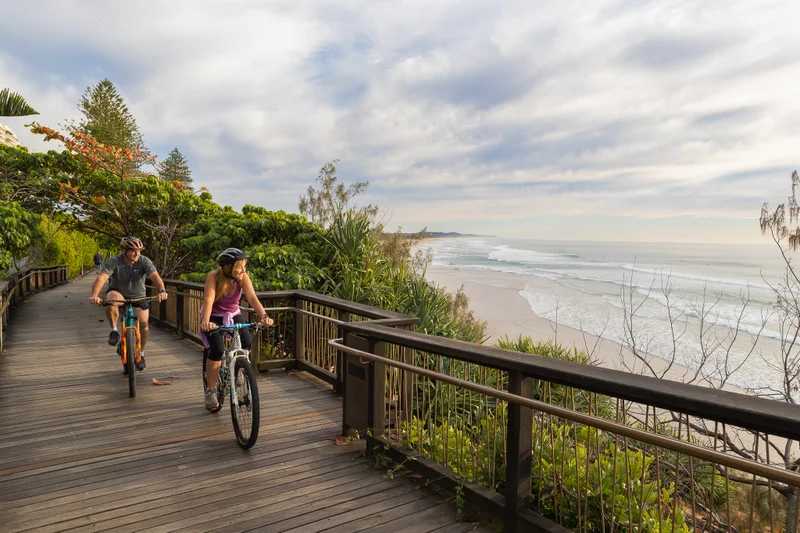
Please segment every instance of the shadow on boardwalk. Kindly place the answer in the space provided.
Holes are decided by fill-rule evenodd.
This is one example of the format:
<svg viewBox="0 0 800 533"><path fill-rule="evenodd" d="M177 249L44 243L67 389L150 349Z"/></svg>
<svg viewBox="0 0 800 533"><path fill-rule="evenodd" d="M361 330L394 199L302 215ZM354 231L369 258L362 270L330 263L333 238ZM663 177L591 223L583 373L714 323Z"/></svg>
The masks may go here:
<svg viewBox="0 0 800 533"><path fill-rule="evenodd" d="M0 531L241 531L310 532L323 531L452 532L493 529L455 521L454 503L403 478L387 480L351 446L336 446L333 441L341 429L341 402L326 385L304 374L271 373L259 375L262 409L260 440L253 449L244 452L236 444L227 407L214 416L203 408L199 348L153 327L146 351L149 368L138 375L138 396L131 400L118 358L108 344L103 309L86 303L93 277L88 277L28 298L11 325L7 349L0 358ZM169 386L153 386L153 377L167 381L174 376Z"/></svg>

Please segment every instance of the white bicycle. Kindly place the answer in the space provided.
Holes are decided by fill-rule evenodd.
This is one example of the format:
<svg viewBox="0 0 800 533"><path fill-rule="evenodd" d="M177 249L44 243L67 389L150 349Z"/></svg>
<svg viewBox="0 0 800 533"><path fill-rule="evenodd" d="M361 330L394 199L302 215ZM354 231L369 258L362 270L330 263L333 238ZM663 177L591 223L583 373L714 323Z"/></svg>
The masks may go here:
<svg viewBox="0 0 800 533"><path fill-rule="evenodd" d="M234 324L227 326L219 326L205 335L219 334L223 336L225 350L222 357L219 376L215 387L219 406L211 411L215 413L221 409L227 392L230 396L231 414L235 434L239 445L246 449L251 448L258 439L260 415L259 397L255 373L249 361L249 350L242 349L239 330L247 328L255 332L260 328L258 323ZM204 391L207 387L206 366L209 350L205 349L203 356L203 381Z"/></svg>

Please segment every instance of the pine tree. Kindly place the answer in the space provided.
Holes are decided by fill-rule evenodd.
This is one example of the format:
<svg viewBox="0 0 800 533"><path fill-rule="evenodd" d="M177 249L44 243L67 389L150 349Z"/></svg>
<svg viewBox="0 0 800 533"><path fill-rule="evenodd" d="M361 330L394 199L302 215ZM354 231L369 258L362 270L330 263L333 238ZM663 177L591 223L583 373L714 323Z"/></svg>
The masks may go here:
<svg viewBox="0 0 800 533"><path fill-rule="evenodd" d="M102 143L120 148L132 149L139 145L143 148L143 139L135 120L111 81L105 78L96 85L87 88L79 103L78 107L84 116L80 126Z"/></svg>
<svg viewBox="0 0 800 533"><path fill-rule="evenodd" d="M164 180L178 181L191 188L192 181L191 172L187 159L183 155L177 147L172 150L164 161L159 163L159 177Z"/></svg>
<svg viewBox="0 0 800 533"><path fill-rule="evenodd" d="M39 114L36 110L29 106L22 96L16 93L12 93L8 88L0 89L0 116L15 117Z"/></svg>

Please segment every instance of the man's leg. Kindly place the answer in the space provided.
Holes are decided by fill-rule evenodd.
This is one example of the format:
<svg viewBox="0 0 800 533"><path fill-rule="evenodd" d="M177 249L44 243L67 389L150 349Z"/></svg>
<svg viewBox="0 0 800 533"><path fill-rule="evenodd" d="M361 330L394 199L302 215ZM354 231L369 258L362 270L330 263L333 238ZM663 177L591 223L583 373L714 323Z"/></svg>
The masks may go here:
<svg viewBox="0 0 800 533"><path fill-rule="evenodd" d="M143 352L148 338L149 332L149 326L148 322L149 318L149 309L147 310L135 307L134 310L135 314L139 320L139 324L141 339L141 348Z"/></svg>
<svg viewBox="0 0 800 533"><path fill-rule="evenodd" d="M119 317L119 308L121 304L117 303L105 307L105 310L108 322L111 329L108 342L113 346L117 345L120 339L120 335L117 329L117 325ZM105 296L104 300L120 300L124 298L119 292L111 290Z"/></svg>
<svg viewBox="0 0 800 533"><path fill-rule="evenodd" d="M140 361L136 364L137 370L141 371L145 369L147 365L146 364L144 355L145 351L145 347L149 332L149 326L148 322L149 318L149 310L136 307L134 307L134 312L139 321L139 325L141 346L141 356Z"/></svg>

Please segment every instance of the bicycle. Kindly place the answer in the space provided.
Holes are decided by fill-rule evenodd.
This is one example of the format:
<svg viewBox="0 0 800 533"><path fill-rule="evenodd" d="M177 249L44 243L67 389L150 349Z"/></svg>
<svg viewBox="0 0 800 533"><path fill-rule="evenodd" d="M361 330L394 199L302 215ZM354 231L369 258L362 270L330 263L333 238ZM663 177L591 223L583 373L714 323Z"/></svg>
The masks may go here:
<svg viewBox="0 0 800 533"><path fill-rule="evenodd" d="M249 361L249 350L242 349L239 330L248 328L258 332L259 322L249 324L234 324L227 326L219 326L213 330L206 332L206 335L217 334L224 334L225 350L222 357L219 376L216 385L218 408L211 410L214 414L222 409L226 393L230 393L231 414L234 430L238 443L242 448L249 449L256 443L258 437L260 417L259 395L254 371ZM207 387L206 366L209 350L205 349L203 355L203 386L205 391Z"/></svg>
<svg viewBox="0 0 800 533"><path fill-rule="evenodd" d="M106 306L118 303L123 304L120 313L123 324L123 328L119 343L117 346L117 352L120 356L124 367L128 376L129 390L129 396L132 398L136 396L136 366L141 360L141 336L139 326L139 321L134 312L132 303L142 301L154 301L155 297L145 297L141 298L128 298L120 300L105 300L101 301L101 305Z"/></svg>

